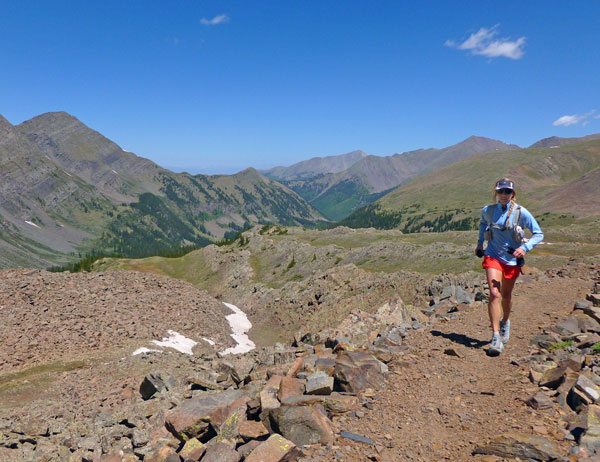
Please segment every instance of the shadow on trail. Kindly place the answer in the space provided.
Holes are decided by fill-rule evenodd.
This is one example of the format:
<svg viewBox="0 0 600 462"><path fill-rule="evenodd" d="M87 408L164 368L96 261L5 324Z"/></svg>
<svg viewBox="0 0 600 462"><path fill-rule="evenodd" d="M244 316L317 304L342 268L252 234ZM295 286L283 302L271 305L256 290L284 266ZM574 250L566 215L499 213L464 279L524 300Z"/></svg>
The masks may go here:
<svg viewBox="0 0 600 462"><path fill-rule="evenodd" d="M489 341L483 341L472 338L467 336L463 334L451 333L446 333L436 330L431 331L432 336L442 337L470 348L481 348L489 343Z"/></svg>

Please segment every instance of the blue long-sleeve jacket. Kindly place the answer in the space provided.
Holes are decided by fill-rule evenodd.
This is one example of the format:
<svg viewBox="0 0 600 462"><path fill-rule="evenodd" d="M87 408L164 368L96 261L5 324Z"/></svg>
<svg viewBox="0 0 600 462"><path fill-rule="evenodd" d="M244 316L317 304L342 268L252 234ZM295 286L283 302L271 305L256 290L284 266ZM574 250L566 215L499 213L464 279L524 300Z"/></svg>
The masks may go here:
<svg viewBox="0 0 600 462"><path fill-rule="evenodd" d="M513 229L492 228L492 240L488 242L485 254L506 264L512 266L516 265L516 258L507 250L511 247L514 249L521 248L528 252L543 240L543 233L538 223L529 211L521 206L520 224L522 228L531 230L532 234L528 242L519 245L513 238ZM487 211L489 207L494 207L491 221L501 227L505 226L510 208L510 202L505 212L502 209L502 204L498 201L496 204L485 206L482 210L482 216L480 221L479 230L478 244L483 246L484 238L484 233L488 225L487 220ZM517 207L514 207L510 219L510 228L518 216Z"/></svg>

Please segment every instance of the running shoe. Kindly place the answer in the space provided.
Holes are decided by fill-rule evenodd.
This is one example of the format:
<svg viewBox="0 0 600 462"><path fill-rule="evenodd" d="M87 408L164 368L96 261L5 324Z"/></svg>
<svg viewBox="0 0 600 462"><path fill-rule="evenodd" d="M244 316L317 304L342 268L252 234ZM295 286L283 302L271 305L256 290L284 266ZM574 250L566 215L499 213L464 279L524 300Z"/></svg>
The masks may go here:
<svg viewBox="0 0 600 462"><path fill-rule="evenodd" d="M509 343L508 342L510 338L510 319L505 322L502 319L500 322L500 336L503 344Z"/></svg>
<svg viewBox="0 0 600 462"><path fill-rule="evenodd" d="M488 354L491 356L499 356L503 349L503 344L500 336L497 332L493 337L489 346Z"/></svg>

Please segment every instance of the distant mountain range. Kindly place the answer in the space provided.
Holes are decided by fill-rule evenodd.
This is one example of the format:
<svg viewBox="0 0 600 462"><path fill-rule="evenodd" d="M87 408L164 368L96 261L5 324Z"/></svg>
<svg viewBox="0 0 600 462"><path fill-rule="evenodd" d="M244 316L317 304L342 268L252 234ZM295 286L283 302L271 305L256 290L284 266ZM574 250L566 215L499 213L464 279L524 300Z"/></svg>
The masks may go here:
<svg viewBox="0 0 600 462"><path fill-rule="evenodd" d="M482 137L472 136L457 144L441 149L424 149L386 156L367 155L361 150L338 156L315 158L286 167L277 167L261 173L284 184L308 201L327 218L338 221L346 217L355 210L377 200L388 192L411 179L436 170L478 153L501 150L519 149L518 146Z"/></svg>
<svg viewBox="0 0 600 462"><path fill-rule="evenodd" d="M496 140L473 136L455 145L440 149L424 149L387 156L373 156L357 150L343 155L310 159L287 167L277 167L261 173L251 167L233 175L194 175L172 172L124 149L63 111L39 115L15 127L0 115L0 268L19 266L43 267L75 259L92 251L135 257L169 253L184 246L208 244L234 235L243 228L257 224L269 224L313 227L339 220L350 226L398 227L407 231L457 229L471 229L482 201L494 180L505 174L513 176L524 192L525 202L550 215L576 209L577 214L598 214L600 134L579 138L546 138L525 149Z"/></svg>
<svg viewBox="0 0 600 462"><path fill-rule="evenodd" d="M406 183L373 203L356 211L339 224L354 227L399 228L406 232L476 229L481 215L481 208L492 201L492 185L500 178L507 176L514 180L517 188L517 202L531 210L544 225L566 225L577 220L598 219L600 213L600 135L593 135L580 138L549 138L533 144L530 148L476 154Z"/></svg>
<svg viewBox="0 0 600 462"><path fill-rule="evenodd" d="M132 256L150 255L180 246L205 244L257 223L312 226L325 219L302 198L286 187L261 175L251 168L234 175L193 176L185 173L174 173L132 153L122 150L119 146L65 112L43 114L14 127L0 115L0 268L11 266L42 266L92 251L112 252Z"/></svg>

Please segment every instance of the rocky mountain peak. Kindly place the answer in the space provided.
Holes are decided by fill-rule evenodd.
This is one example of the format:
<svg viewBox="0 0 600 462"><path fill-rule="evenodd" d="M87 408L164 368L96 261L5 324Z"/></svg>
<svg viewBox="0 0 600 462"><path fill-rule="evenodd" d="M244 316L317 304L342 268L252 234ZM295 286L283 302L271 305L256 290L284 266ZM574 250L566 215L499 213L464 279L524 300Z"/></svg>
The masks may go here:
<svg viewBox="0 0 600 462"><path fill-rule="evenodd" d="M500 149L519 149L520 147L516 145L504 143L503 141L492 139L485 137L474 135L472 135L454 146L459 147L477 147L480 152L482 151Z"/></svg>

